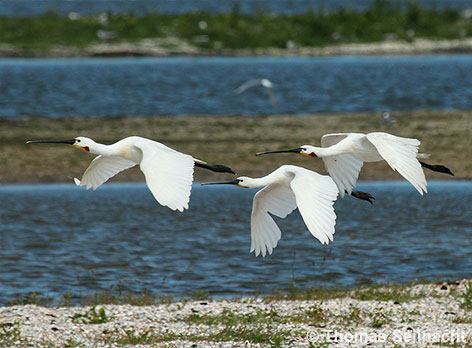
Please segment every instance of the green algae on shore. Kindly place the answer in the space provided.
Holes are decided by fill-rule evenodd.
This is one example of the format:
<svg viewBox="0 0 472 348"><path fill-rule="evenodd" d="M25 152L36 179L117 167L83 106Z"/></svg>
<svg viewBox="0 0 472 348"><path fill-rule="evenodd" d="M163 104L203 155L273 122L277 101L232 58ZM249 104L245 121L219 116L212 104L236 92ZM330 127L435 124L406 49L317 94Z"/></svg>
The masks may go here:
<svg viewBox="0 0 472 348"><path fill-rule="evenodd" d="M131 13L125 14L105 14L86 16L61 16L52 10L39 16L31 17L14 17L0 16L0 54L7 56L44 56L148 54L160 55L175 54L239 54L271 49L299 52L297 48L304 48L351 44L378 43L386 41L411 43L418 39L437 40L464 40L472 35L472 23L467 13L452 9L425 8L410 1L401 5L379 0L364 10L343 9L327 12L322 9L310 10L302 14L287 15L268 13L264 11L248 14L241 13L237 6L230 13L216 14L197 12L178 14L163 14L156 12L139 15ZM464 46L459 45L450 49L459 50Z"/></svg>

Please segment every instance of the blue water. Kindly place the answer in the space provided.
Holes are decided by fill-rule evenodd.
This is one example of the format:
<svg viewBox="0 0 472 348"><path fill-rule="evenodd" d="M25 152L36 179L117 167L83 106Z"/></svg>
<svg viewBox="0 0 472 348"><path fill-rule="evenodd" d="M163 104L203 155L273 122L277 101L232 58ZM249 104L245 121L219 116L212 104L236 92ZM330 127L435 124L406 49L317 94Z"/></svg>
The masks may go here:
<svg viewBox="0 0 472 348"><path fill-rule="evenodd" d="M255 191L232 187L202 187L194 184L189 211L182 213L174 212L157 204L144 184L106 184L94 192L68 185L0 186L0 304L4 304L15 295L38 291L55 297L67 293L84 295L115 288L121 281L124 290L184 296L203 289L215 296L228 296L269 292L277 288L282 289L295 279L296 286L349 286L380 281L406 282L413 279L448 280L472 277L472 181L451 182L429 182L429 194L422 196L407 182L361 183L359 189L370 192L377 198L374 205L348 197L336 202L337 226L333 244L322 245L309 234L297 210L285 219L276 219L283 233L281 241L270 257L257 258L250 252L250 215L252 198Z"/></svg>
<svg viewBox="0 0 472 348"><path fill-rule="evenodd" d="M0 15L14 16L37 15L52 9L61 14L66 14L73 12L84 14L94 14L106 12L125 13L129 12L140 13L145 13L157 11L164 13L180 13L192 11L202 11L222 13L231 11L237 4L241 12L248 13L259 11L287 14L298 13L303 13L310 9L316 10L322 8L328 11L338 9L342 7L347 8L364 9L372 4L373 0L358 0L354 1L344 0L217 0L96 0L0 0ZM417 0L416 2L428 7L464 9L472 7L470 0L449 0L445 1L427 0ZM405 4L406 0L390 0L394 4Z"/></svg>
<svg viewBox="0 0 472 348"><path fill-rule="evenodd" d="M472 109L472 55L442 55L438 56L360 57L303 58L299 57L187 58L47 59L0 59L0 117L15 118L24 116L61 117L91 116L184 115L208 114L215 115L301 114L308 113L407 111L422 109L440 109L447 110ZM274 91L278 102L276 106L272 105L267 93L261 87L250 89L239 95L235 95L234 90L245 81L261 77L269 78L275 85Z"/></svg>

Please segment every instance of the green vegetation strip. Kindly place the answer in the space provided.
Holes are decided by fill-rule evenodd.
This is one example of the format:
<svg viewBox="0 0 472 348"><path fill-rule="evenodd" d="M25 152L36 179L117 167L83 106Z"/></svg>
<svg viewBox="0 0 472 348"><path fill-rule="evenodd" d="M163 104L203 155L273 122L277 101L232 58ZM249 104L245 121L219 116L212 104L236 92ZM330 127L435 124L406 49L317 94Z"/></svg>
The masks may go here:
<svg viewBox="0 0 472 348"><path fill-rule="evenodd" d="M472 148L471 144L472 130L472 112L423 112L394 114L398 121L391 127L381 126L379 114L341 114L296 116L290 115L255 117L229 116L161 117L95 118L52 119L34 118L15 120L0 120L0 183L71 182L75 176L80 178L92 159L92 155L66 145L26 144L26 140L41 139L68 139L78 136L86 136L103 143L109 144L130 135L138 135L159 141L177 150L214 164L223 164L231 167L240 175L264 175L284 164L298 165L326 174L321 160L286 154L256 157L255 152L291 148L306 144L319 145L321 136L325 133L386 131L399 136L421 139L420 152L432 154L425 162L446 165L455 173L455 177L426 171L427 179L452 180L463 178L472 178ZM401 176L384 163L367 163L361 171L360 180L374 179L391 180L401 180ZM144 181L143 175L137 167L116 175L111 181ZM196 168L195 180L202 180L228 178L229 174L217 174Z"/></svg>
<svg viewBox="0 0 472 348"><path fill-rule="evenodd" d="M135 293L123 290L124 285L120 282L115 288L109 291L99 292L86 296L69 294L64 294L58 299L38 292L22 295L13 296L8 303L10 306L25 305L29 304L48 307L56 306L57 308L66 307L76 304L91 306L90 310L85 313L76 315L73 320L92 322L105 322L109 319L105 314L103 308L98 306L111 304L116 305L128 304L134 306L148 306L174 303L180 301L184 302L199 301L204 303L212 301L211 295L201 290L179 299L171 296L157 295L146 293ZM279 301L325 301L329 300L350 298L361 301L369 301L407 303L426 297L426 293L422 291L412 291L413 286L417 283L405 284L375 284L348 289L307 287L303 288L291 284L285 290L275 289L269 293L255 297L267 304ZM450 295L459 296L461 307L467 310L472 310L471 302L472 292L472 285L467 285L466 290L459 295L451 290ZM255 318L247 317L250 322ZM199 320L198 314L194 319ZM229 323L232 318L228 317Z"/></svg>
<svg viewBox="0 0 472 348"><path fill-rule="evenodd" d="M175 15L156 12L143 15L132 14L111 14L96 16L60 16L54 10L36 17L14 17L0 16L0 42L28 52L46 51L56 46L67 46L81 49L100 40L110 42L137 42L142 39L173 38L184 41L199 49L212 51L226 49L286 48L288 42L305 47L311 47L347 43L381 42L387 39L391 40L410 41L416 38L439 39L461 39L472 35L472 21L462 11L450 9L428 9L409 1L401 3L378 0L365 10L341 9L328 12L321 8L310 10L303 14L289 15L277 15L263 9L255 13L242 14L236 6L229 14L215 14L196 12ZM166 44L171 50L173 45L178 45L178 41L170 41Z"/></svg>

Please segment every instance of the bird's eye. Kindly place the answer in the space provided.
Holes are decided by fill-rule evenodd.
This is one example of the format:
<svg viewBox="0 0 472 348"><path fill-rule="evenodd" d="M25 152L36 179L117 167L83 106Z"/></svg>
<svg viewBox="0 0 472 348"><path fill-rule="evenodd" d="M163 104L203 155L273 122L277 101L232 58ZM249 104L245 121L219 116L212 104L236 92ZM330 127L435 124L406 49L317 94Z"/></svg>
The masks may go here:
<svg viewBox="0 0 472 348"><path fill-rule="evenodd" d="M82 140L78 139L77 142L80 142Z"/></svg>
<svg viewBox="0 0 472 348"><path fill-rule="evenodd" d="M306 152L308 150L305 148L301 148L303 149L301 150Z"/></svg>

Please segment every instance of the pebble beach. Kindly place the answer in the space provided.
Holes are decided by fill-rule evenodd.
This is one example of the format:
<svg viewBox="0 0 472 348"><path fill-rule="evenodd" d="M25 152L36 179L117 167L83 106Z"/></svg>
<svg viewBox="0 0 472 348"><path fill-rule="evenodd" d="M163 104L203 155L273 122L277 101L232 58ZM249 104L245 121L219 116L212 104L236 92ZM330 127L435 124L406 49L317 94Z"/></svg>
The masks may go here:
<svg viewBox="0 0 472 348"><path fill-rule="evenodd" d="M291 299L286 295L241 298L228 300L189 300L145 306L107 304L94 306L52 307L33 305L19 305L0 308L0 347L368 347L434 347L438 346L459 347L470 347L472 343L472 287L470 279L449 283L420 284L405 286L370 287L347 291L325 290L322 295L309 296Z"/></svg>

